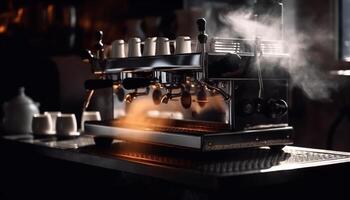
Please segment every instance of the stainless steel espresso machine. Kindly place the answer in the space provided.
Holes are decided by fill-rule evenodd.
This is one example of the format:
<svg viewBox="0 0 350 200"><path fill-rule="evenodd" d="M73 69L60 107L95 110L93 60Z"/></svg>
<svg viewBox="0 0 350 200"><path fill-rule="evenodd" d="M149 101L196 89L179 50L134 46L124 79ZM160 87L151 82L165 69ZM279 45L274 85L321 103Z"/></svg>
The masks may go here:
<svg viewBox="0 0 350 200"><path fill-rule="evenodd" d="M109 58L105 56L101 30L97 35L96 52L87 51L86 56L97 79L86 81L85 86L87 93L84 104L84 110L89 109L100 111L103 120L86 122L84 128L85 134L94 135L96 145L110 145L116 139L123 141L190 149L206 152L211 151L253 147L269 146L275 149L280 149L293 142L292 138L293 128L289 126L288 113L288 75L280 65L289 65L289 55L284 53L283 40L265 40L258 37L251 39L223 38L208 38L206 31L206 20L202 18L197 20L198 36L195 50L190 53L118 58Z"/></svg>

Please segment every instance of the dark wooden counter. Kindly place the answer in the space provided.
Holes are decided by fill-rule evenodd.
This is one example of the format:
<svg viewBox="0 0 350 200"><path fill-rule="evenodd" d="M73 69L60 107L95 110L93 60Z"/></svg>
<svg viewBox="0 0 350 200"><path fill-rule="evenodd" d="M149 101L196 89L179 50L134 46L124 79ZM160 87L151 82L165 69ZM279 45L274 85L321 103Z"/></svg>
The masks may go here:
<svg viewBox="0 0 350 200"><path fill-rule="evenodd" d="M14 186L23 186L23 183L31 183L35 185L28 185L28 191L39 189L40 193L33 193L35 198L48 191L63 191L62 196L67 190L80 191L85 193L75 192L76 196L87 195L86 191L99 197L103 195L114 195L115 191L119 196L140 198L149 195L155 198L167 198L172 197L176 199L201 198L222 197L230 194L248 197L255 197L263 194L272 199L282 195L293 195L317 189L328 191L330 196L346 197L346 190L340 189L347 184L350 174L350 153L303 148L289 146L280 151L272 151L267 148L251 149L209 153L192 152L145 145L125 143L116 140L112 148L97 148L93 143L93 139L88 136L68 140L46 139L34 139L29 136L6 136L1 139L0 147L3 163L1 169L2 176L9 182L1 182L8 191L3 191L5 197L12 197L8 190L15 192ZM63 185L59 181L67 181ZM22 192L24 187L18 187ZM61 186L68 187L62 190Z"/></svg>

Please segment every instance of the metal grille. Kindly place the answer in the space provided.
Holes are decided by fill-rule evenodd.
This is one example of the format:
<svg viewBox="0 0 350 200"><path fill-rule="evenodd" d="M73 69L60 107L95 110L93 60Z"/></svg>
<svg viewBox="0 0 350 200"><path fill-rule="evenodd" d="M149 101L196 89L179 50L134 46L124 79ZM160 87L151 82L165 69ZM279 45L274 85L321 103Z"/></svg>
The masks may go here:
<svg viewBox="0 0 350 200"><path fill-rule="evenodd" d="M254 55L255 40L251 39L222 38L213 38L210 43L210 48L211 52L218 53L233 53L241 55L252 56ZM262 40L261 43L261 49L263 54L266 54L279 55L284 53L283 45L283 41L273 40Z"/></svg>
<svg viewBox="0 0 350 200"><path fill-rule="evenodd" d="M188 156L190 155L179 157L162 155L157 152L156 154L149 152L140 152L136 151L120 152L116 155L123 157L160 164L197 170L209 173L221 174L226 173L237 173L248 172L267 169L277 166L287 167L290 165L294 166L319 162L336 160L349 158L350 156L338 154L333 154L309 151L298 150L286 148L284 151L277 152L271 151L268 149L247 149L243 151L227 152L221 152L221 154L217 154L205 155L205 159L199 156Z"/></svg>
<svg viewBox="0 0 350 200"><path fill-rule="evenodd" d="M287 149L286 152L290 153L292 156L287 160L283 163L306 163L324 161L335 160L340 159L344 159L350 157L346 155L333 154L329 153L316 152L297 150L291 150Z"/></svg>

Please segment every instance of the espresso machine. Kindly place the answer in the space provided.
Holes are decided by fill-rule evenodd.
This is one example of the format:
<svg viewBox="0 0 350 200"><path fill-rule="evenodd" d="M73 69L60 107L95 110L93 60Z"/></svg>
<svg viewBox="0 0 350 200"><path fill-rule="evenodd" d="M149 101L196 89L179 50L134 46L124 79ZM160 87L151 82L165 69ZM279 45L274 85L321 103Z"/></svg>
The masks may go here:
<svg viewBox="0 0 350 200"><path fill-rule="evenodd" d="M84 128L85 133L93 136L97 145L109 146L115 139L135 143L139 143L195 150L204 152L211 151L267 146L273 149L280 149L285 146L293 143L292 134L294 129L289 125L288 114L288 75L280 65L289 65L289 55L284 52L283 40L267 40L257 37L252 39L230 38L210 38L206 33L206 20L202 18L197 20L198 38L191 43L196 45L190 53L179 53L163 55L111 58L105 55L105 50L102 40L102 31L97 32L97 40L94 52L87 50L84 58L89 62L96 79L85 81L86 94L83 110L90 109L100 111L102 120L85 122Z"/></svg>

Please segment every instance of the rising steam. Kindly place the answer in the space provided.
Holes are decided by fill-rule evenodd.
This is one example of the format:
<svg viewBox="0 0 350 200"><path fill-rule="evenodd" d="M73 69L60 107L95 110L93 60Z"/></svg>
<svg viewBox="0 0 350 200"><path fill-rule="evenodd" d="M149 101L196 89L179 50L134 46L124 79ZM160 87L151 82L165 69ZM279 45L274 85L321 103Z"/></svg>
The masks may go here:
<svg viewBox="0 0 350 200"><path fill-rule="evenodd" d="M328 100L333 90L337 90L338 85L336 81L329 78L326 73L320 69L320 63L324 61L325 57L321 58L319 56L311 55L309 49L320 46L330 39L330 34L315 26L314 35L308 35L301 33L288 33L289 27L284 27L286 31L284 35L288 36L283 38L279 29L281 26L281 19L272 17L260 17L257 23L255 19L252 9L240 9L230 12L222 13L216 18L216 22L210 21L209 23L221 24L208 31L211 36L227 38L240 38L253 39L258 36L263 39L272 40L280 40L284 39L284 43L286 47L285 52L290 54L290 63L281 63L281 67L285 68L289 72L291 79L291 84L302 89L307 96L311 99L318 100ZM320 49L314 49L316 52Z"/></svg>

